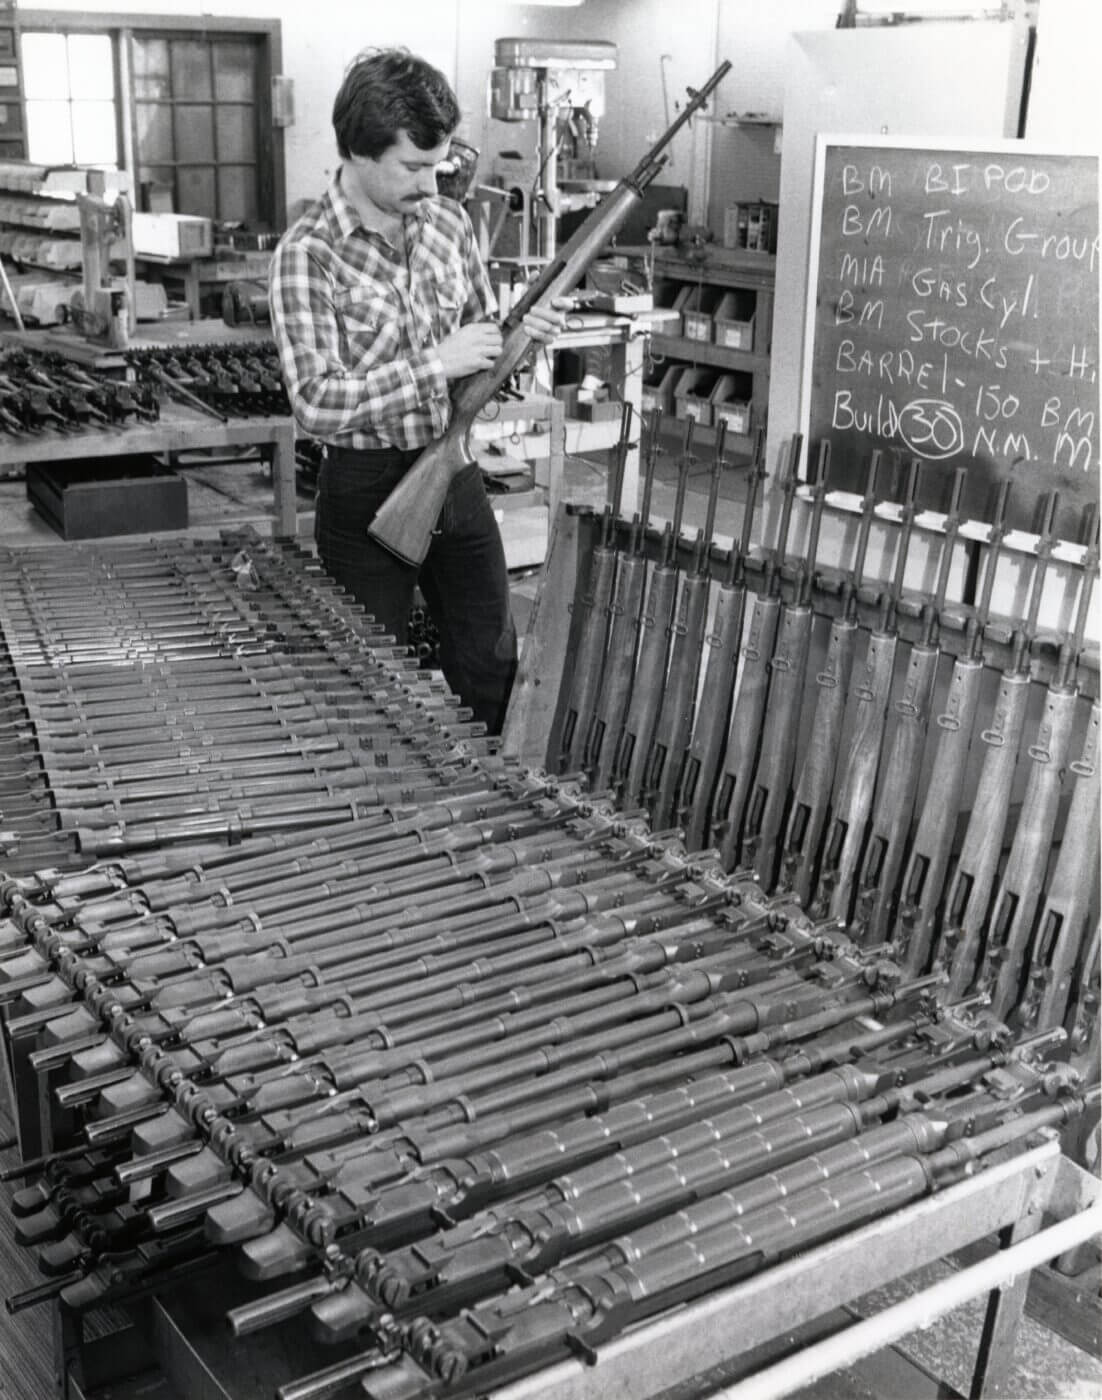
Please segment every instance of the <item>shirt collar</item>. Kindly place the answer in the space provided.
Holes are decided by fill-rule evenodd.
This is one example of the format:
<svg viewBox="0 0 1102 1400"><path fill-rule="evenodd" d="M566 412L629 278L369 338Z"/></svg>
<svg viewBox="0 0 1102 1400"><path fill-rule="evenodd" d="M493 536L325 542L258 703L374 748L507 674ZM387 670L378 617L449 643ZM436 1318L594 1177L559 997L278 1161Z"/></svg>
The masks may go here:
<svg viewBox="0 0 1102 1400"><path fill-rule="evenodd" d="M340 179L340 167L331 179L327 193L338 238L342 241L346 240L358 229L363 229L366 233L381 237L376 230L368 229L364 224L360 215L344 191ZM421 229L428 217L431 200L422 201L416 212L405 216L406 224L412 223L415 228Z"/></svg>

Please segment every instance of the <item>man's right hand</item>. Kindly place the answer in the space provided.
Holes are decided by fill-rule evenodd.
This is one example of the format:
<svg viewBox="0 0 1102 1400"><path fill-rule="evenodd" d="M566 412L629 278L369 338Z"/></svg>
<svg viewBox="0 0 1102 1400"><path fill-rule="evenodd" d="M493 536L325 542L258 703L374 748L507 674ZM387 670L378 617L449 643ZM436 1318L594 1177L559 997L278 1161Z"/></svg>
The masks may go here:
<svg viewBox="0 0 1102 1400"><path fill-rule="evenodd" d="M481 370L491 368L501 352L503 339L500 325L494 321L477 321L463 326L441 341L436 348L447 379L462 378Z"/></svg>

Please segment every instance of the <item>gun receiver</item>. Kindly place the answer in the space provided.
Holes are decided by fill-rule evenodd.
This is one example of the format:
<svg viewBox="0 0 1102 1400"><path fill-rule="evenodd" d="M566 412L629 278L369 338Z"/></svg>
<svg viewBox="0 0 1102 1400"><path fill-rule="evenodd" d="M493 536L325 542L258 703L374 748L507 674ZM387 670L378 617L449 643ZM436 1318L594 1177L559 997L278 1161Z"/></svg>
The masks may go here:
<svg viewBox="0 0 1102 1400"><path fill-rule="evenodd" d="M986 750L972 810L947 898L938 959L949 967L949 995L960 997L970 988L977 971L1009 815L1011 791L1023 735L1031 688L1029 657L1054 540L1053 524L1058 506L1058 493L1052 492L1046 499L1027 616L1012 638L1012 660L1000 679L991 725L979 733Z"/></svg>
<svg viewBox="0 0 1102 1400"><path fill-rule="evenodd" d="M707 655L695 726L685 761L678 801L678 818L685 831L685 842L689 850L701 850L709 835L709 819L717 773L726 742L742 635L746 593L745 564L749 550L758 488L764 474L764 431L757 429L753 457L747 476L747 489L740 539L732 542L726 578L718 592L711 631L704 637Z"/></svg>
<svg viewBox="0 0 1102 1400"><path fill-rule="evenodd" d="M1057 821L1064 776L1068 769L1078 698L1075 674L1087 623L1097 563L1097 507L1093 505L1087 511L1088 566L1084 571L1075 623L1060 652L1056 673L1049 687L1035 740L1026 750L1031 765L1018 823L989 921L988 944L980 989L991 992L991 1011L1004 1020L1019 1001L1026 950L1040 900ZM1085 751L1080 760L1090 782L1097 764L1093 735L1088 731Z"/></svg>
<svg viewBox="0 0 1102 1400"><path fill-rule="evenodd" d="M673 629L668 676L652 744L650 765L646 777L645 792L655 829L663 830L674 820L676 795L681 779L690 738L709 593L709 558L722 471L726 424L721 422L716 430L704 527L697 532L692 570L683 577Z"/></svg>
<svg viewBox="0 0 1102 1400"><path fill-rule="evenodd" d="M619 440L609 470L601 538L591 557L585 593L582 598L582 632L575 656L571 698L563 728L560 772L576 771L581 767L588 744L594 709L601 686L609 628L617 555L613 540L614 522L619 511L625 461L630 439L632 406L625 402L622 413Z"/></svg>
<svg viewBox="0 0 1102 1400"><path fill-rule="evenodd" d="M913 972L929 962L941 895L945 887L984 672L982 644L1003 541L1010 485L1006 480L1000 486L988 539L988 554L980 598L966 625L963 653L955 660L943 712L937 716L938 738L931 775L901 887L898 921L905 966Z"/></svg>
<svg viewBox="0 0 1102 1400"><path fill-rule="evenodd" d="M657 410L652 413L645 438L644 471L639 509L634 513L628 550L620 555L611 610L611 623L604 680L584 754L584 768L600 791L610 788L619 753L622 733L633 686L634 669L647 571L645 544L658 451L658 436L661 417Z"/></svg>
<svg viewBox="0 0 1102 1400"><path fill-rule="evenodd" d="M875 487L882 454L877 450L871 454L852 566L843 582L838 616L833 620L822 670L814 677L818 691L809 747L802 766L785 835L777 891L792 890L802 905L808 904L814 883L836 769L844 715L858 633L857 602L864 571L871 525L876 504Z"/></svg>
<svg viewBox="0 0 1102 1400"><path fill-rule="evenodd" d="M747 809L740 865L754 868L763 888L772 889L778 856L778 845L797 748L792 737L798 733L814 616L812 606L816 560L830 454L829 442L824 439L820 446L812 492L812 502L806 556L797 563L792 602L784 607L778 630L779 636L770 664L768 705L754 786Z"/></svg>
<svg viewBox="0 0 1102 1400"><path fill-rule="evenodd" d="M895 728L878 778L867 847L859 880L852 935L858 942L878 944L886 940L917 794L922 757L940 655L937 637L960 522L959 507L967 472L962 466L956 470L941 545L940 564L933 598L922 607L922 635L910 650L902 693L893 705Z"/></svg>
<svg viewBox="0 0 1102 1400"><path fill-rule="evenodd" d="M680 129L701 109L732 66L726 60L699 91L695 91L683 110L630 175L624 178L587 218L511 310L503 325L504 347L493 367L462 380L453 395L453 418L445 435L431 444L413 464L379 510L368 530L372 538L408 563L419 566L428 551L430 539L453 477L473 460L468 439L477 415L529 354L533 342L523 325L523 317L539 302L569 293L579 284L586 271L635 208L665 162L663 152Z"/></svg>
<svg viewBox="0 0 1102 1400"><path fill-rule="evenodd" d="M786 475L782 485L782 507L776 544L767 555L762 590L754 601L736 701L733 705L727 747L712 813L712 830L718 841L721 860L726 870L734 869L739 851L742 824L758 754L768 686L768 668L773 653L780 614L779 571L784 555L802 448L802 436L795 433L789 445Z"/></svg>
<svg viewBox="0 0 1102 1400"><path fill-rule="evenodd" d="M813 911L814 917L829 917L844 925L849 923L854 888L873 800L895 664L897 643L896 610L901 595L914 521L919 462L911 460L904 493L894 575L881 604L881 617L877 628L870 634L863 670L851 693L855 708L850 745L833 806L834 812L827 838Z"/></svg>
<svg viewBox="0 0 1102 1400"><path fill-rule="evenodd" d="M640 620L640 636L633 688L621 738L613 780L625 805L633 805L643 797L646 773L666 680L679 578L676 562L676 550L681 527L689 466L693 460L691 448L695 419L686 420L683 449L679 459L678 483L673 519L664 526L661 557L651 573L646 602Z"/></svg>

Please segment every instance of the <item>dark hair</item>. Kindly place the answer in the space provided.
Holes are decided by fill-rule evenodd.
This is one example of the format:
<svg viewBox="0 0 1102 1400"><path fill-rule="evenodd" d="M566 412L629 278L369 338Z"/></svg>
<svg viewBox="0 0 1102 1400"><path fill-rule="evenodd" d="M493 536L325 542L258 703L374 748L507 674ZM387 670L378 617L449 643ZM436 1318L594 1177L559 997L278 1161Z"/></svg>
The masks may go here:
<svg viewBox="0 0 1102 1400"><path fill-rule="evenodd" d="M334 103L333 122L339 154L346 160L351 154L377 159L397 140L400 131L406 130L415 146L426 151L444 142L459 124L460 114L457 99L441 71L402 48L367 50L350 64Z"/></svg>

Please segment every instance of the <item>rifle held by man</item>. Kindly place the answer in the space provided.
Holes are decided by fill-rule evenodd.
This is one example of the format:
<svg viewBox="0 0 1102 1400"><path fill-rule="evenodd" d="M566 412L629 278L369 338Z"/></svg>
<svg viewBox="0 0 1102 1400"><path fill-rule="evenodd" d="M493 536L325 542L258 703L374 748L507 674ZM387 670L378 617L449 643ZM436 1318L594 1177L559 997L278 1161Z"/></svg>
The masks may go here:
<svg viewBox="0 0 1102 1400"><path fill-rule="evenodd" d="M679 131L701 109L732 66L725 60L701 89L693 93L680 114L638 164L590 214L512 308L503 324L503 348L493 367L461 380L453 397L453 414L449 429L417 458L377 513L368 530L371 538L411 565L420 565L428 552L431 536L453 478L474 460L468 439L478 414L508 380L529 353L533 340L522 324L526 314L538 303L565 295L578 286L591 263L601 254L630 214L639 206L645 191L659 173L665 161L664 151Z"/></svg>

